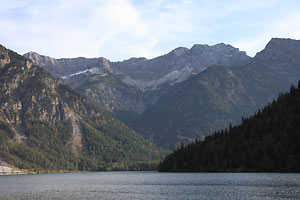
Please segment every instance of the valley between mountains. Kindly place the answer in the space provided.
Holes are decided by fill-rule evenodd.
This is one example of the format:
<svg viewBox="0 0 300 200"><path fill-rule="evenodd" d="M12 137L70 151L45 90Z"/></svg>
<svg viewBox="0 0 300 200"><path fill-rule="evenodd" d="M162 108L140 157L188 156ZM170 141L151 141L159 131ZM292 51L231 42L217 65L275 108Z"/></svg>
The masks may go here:
<svg viewBox="0 0 300 200"><path fill-rule="evenodd" d="M291 85L297 83L300 78L300 40L273 38L262 51L252 58L245 53L230 45L221 43L212 46L204 45L195 45L191 48L180 47L167 54L152 59L134 58L118 62L112 62L105 58L65 58L57 59L31 52L22 56L0 45L0 159L12 166L33 171L98 171L121 170L156 170L158 164L168 153L183 144L189 144L197 139L201 140L214 132L240 123L242 119L251 116L259 109L276 99L278 94L289 90Z"/></svg>
<svg viewBox="0 0 300 200"><path fill-rule="evenodd" d="M158 146L168 149L174 149L180 146L182 142L188 144L197 138L201 139L215 131L228 127L229 123L238 125L243 117L249 116L277 97L280 92L288 91L291 84L296 84L300 76L300 58L299 54L300 48L300 41L288 39L273 38L262 51L252 58L236 48L222 43L211 46L205 45L195 45L190 49L182 47L177 48L169 53L153 59L133 58L120 62L111 62L104 58L89 58L56 59L31 52L23 55L48 71L59 81L69 85L74 89L85 94L97 103L102 108L110 112L117 118Z"/></svg>

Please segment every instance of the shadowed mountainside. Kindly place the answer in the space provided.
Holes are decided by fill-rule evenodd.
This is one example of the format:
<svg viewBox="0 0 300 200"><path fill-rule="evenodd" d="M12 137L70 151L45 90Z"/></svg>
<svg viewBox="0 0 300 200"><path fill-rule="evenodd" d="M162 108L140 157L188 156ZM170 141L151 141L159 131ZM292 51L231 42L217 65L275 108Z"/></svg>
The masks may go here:
<svg viewBox="0 0 300 200"><path fill-rule="evenodd" d="M300 158L299 154L300 148L300 80L297 89L292 85L289 93L284 94L280 94L277 100L271 103L263 109L247 119L243 119L241 125L232 127L230 123L229 128L218 132L210 136L206 137L204 141L198 141L185 147L183 146L166 157L159 166L159 171L164 172L300 172Z"/></svg>
<svg viewBox="0 0 300 200"><path fill-rule="evenodd" d="M194 140L195 138L202 139L207 135L217 130L227 127L229 123L238 124L241 118L249 116L257 110L273 100L280 92L287 91L292 83L296 83L300 76L300 41L288 39L272 39L267 45L265 49L259 53L245 65L238 65L230 67L218 66L210 67L197 75L177 85L150 107L136 120L130 124L133 128L144 135L156 144L164 147L173 149L180 146L181 142L188 143Z"/></svg>

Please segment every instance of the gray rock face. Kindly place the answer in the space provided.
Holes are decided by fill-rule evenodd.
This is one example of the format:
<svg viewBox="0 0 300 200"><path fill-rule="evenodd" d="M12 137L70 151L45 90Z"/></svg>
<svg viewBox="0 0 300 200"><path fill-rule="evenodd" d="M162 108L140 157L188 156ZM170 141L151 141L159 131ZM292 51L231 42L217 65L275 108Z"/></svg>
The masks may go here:
<svg viewBox="0 0 300 200"><path fill-rule="evenodd" d="M48 122L50 124L55 124L57 120L68 119L68 111L70 108L64 104L56 91L58 84L54 78L50 76L50 74L44 70L34 65L28 60L0 46L1 52L1 57L0 61L1 65L0 70L0 81L1 85L0 92L1 92L0 99L0 121L2 121L13 125L19 135L23 135L22 130L22 121L34 119Z"/></svg>
<svg viewBox="0 0 300 200"><path fill-rule="evenodd" d="M250 58L245 52L242 52L232 46L221 43L213 46L203 45L195 45L190 49L182 47L175 49L169 53L150 60L143 58L133 58L120 62L111 62L104 58L82 58L82 57L70 59L66 58L60 59L56 59L30 52L24 55L26 57L30 59L36 64L44 68L60 81L69 84L73 87L87 94L106 110L115 113L121 110L129 110L141 114L145 109L153 104L175 84L186 80L193 75L195 75L212 65L219 65L230 66L237 63L247 62ZM91 80L97 80L96 82Z"/></svg>
<svg viewBox="0 0 300 200"><path fill-rule="evenodd" d="M159 149L122 123L107 112L97 106L87 97L65 85L58 82L44 69L36 65L24 57L0 45L0 156L4 161L17 167L21 167L26 169L43 170L87 170L94 171L99 170L99 166L103 165L105 169L111 169L112 166L119 162L121 167L127 165L127 161L132 161L138 163L151 161L151 159L160 160L162 156ZM47 58L42 58L50 63L54 63L57 61ZM81 160L84 165L81 165Z"/></svg>
<svg viewBox="0 0 300 200"><path fill-rule="evenodd" d="M144 59L131 59L121 62L113 63L112 66L118 73L125 75L123 79L124 82L130 85L134 85L142 90L155 89L159 85L168 82L174 83L175 82L181 82L185 80L193 74L196 74L213 65L219 65L230 66L234 64L248 61L250 59L245 52L241 52L236 48L221 43L213 46L203 45L194 45L191 49L180 47L167 54L150 60Z"/></svg>
<svg viewBox="0 0 300 200"><path fill-rule="evenodd" d="M9 63L10 62L10 58L8 54L8 50L7 52L6 49L4 47L0 46L0 56L1 54L0 61L0 68Z"/></svg>
<svg viewBox="0 0 300 200"><path fill-rule="evenodd" d="M89 59L81 57L75 58L70 58L56 59L46 56L44 56L34 52L31 52L24 54L24 58L25 57L31 60L37 65L44 68L45 69L49 72L56 78L61 78L65 76L68 77L68 76L88 69L97 68L102 69L106 68L110 69L109 68L108 60L104 58L91 58Z"/></svg>

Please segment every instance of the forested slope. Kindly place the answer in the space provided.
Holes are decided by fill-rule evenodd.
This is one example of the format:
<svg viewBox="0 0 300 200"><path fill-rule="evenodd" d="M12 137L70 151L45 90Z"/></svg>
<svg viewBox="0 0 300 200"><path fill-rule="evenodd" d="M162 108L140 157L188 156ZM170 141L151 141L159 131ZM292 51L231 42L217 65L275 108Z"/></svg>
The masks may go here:
<svg viewBox="0 0 300 200"><path fill-rule="evenodd" d="M74 171L125 170L150 170L161 159L164 152L135 132L93 103L90 99L67 86L59 83L47 72L30 61L0 45L0 159L18 168L39 171L54 171L59 170Z"/></svg>
<svg viewBox="0 0 300 200"><path fill-rule="evenodd" d="M277 100L271 103L251 117L242 120L241 125L232 127L230 124L228 129L216 132L210 136L207 136L204 141L197 141L185 147L183 146L166 157L163 162L159 165L159 171L164 172L300 172L300 81L297 89L292 85L289 93L284 94L280 94Z"/></svg>

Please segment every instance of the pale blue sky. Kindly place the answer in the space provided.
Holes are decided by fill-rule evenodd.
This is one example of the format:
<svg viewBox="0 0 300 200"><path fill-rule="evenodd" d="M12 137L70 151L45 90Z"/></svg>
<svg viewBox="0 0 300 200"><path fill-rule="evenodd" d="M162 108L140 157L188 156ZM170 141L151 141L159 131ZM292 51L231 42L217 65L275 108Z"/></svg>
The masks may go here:
<svg viewBox="0 0 300 200"><path fill-rule="evenodd" d="M89 57L105 57L113 61L123 60L132 57L145 57L150 58L167 53L177 47L182 46L190 48L193 44L214 44L222 42L229 44L247 52L248 55L253 56L264 48L268 41L273 37L300 39L300 0L148 0L50 0L0 0L0 43L21 54L32 51L57 58L82 56Z"/></svg>

